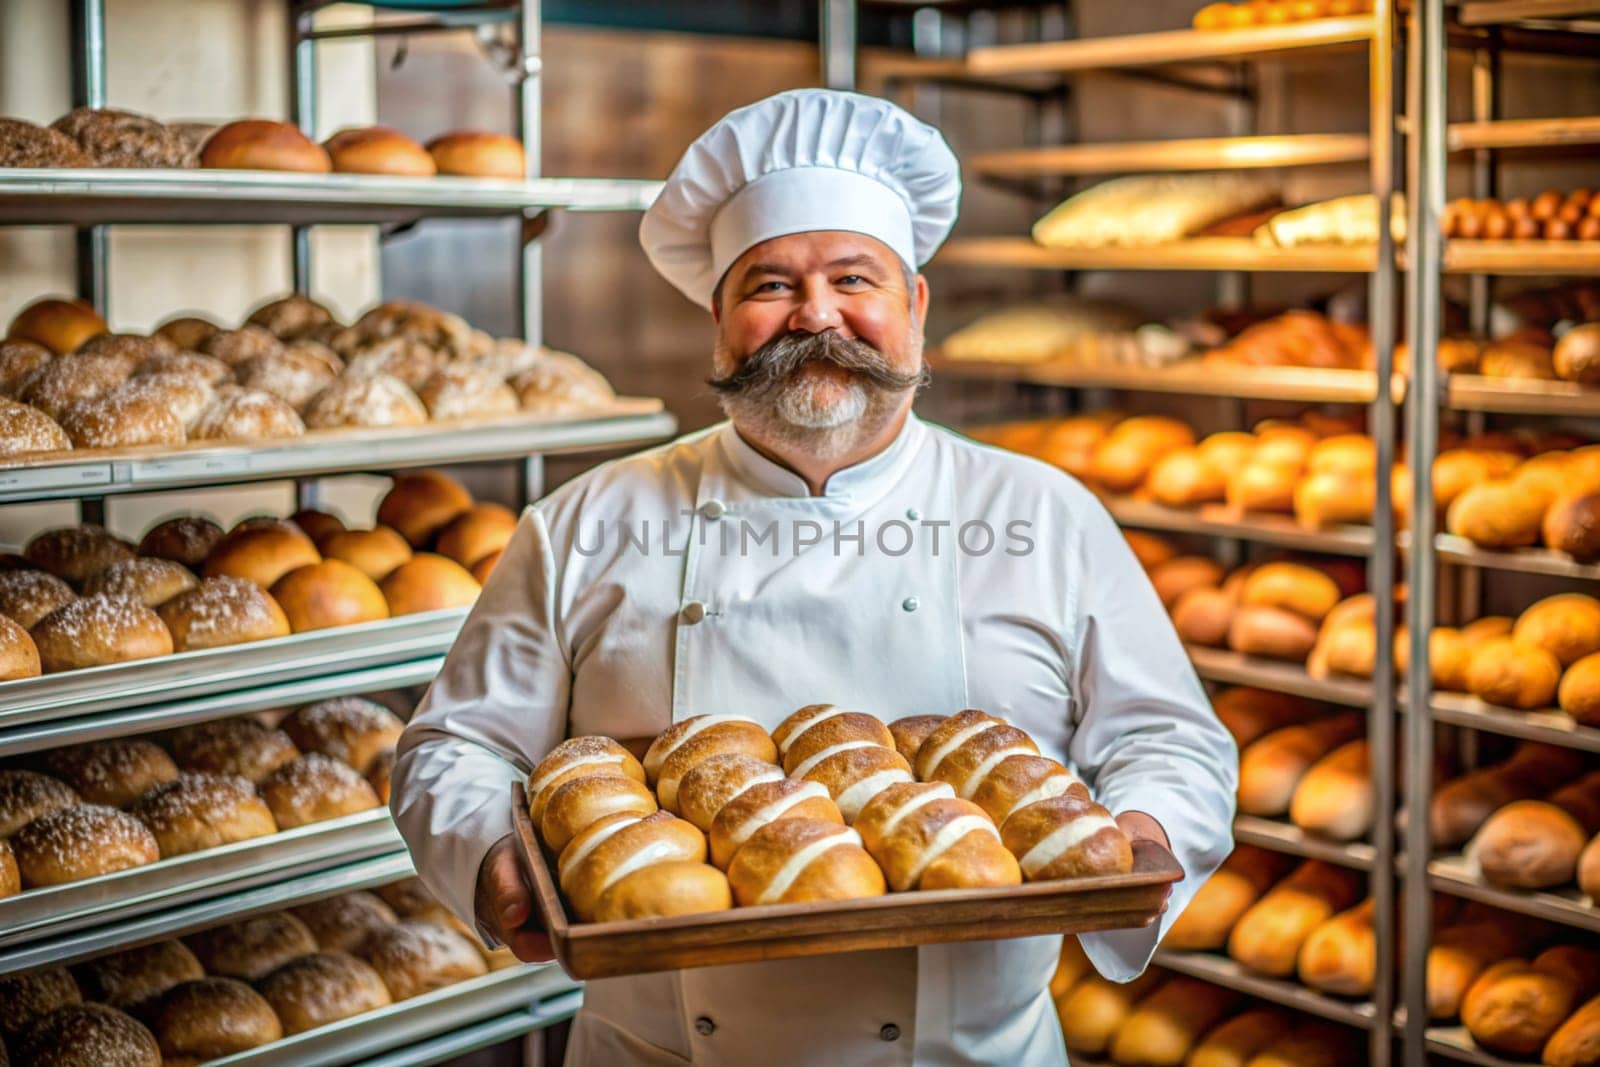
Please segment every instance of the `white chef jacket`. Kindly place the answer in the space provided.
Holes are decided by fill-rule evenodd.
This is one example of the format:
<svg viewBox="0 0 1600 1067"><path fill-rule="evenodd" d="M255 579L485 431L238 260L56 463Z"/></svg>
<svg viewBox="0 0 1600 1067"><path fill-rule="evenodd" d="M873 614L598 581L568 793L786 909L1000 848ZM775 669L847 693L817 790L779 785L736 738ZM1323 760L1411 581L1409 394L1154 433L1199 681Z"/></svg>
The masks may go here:
<svg viewBox="0 0 1600 1067"><path fill-rule="evenodd" d="M508 787L565 736L649 737L690 714L743 713L771 728L801 705L824 701L869 711L882 719L979 707L1026 729L1043 752L1071 764L1110 811L1142 810L1160 821L1186 874L1156 926L1080 937L1098 972L1116 982L1141 974L1161 936L1230 849L1238 752L1217 719L1149 582L1103 506L1073 478L1046 464L971 441L911 416L885 451L833 475L817 497L798 475L756 452L727 422L591 470L529 508L399 746L390 804L424 881L458 917L472 923L476 876L488 847L511 830ZM571 1039L569 1064L1065 1064L1066 1056L1048 989L1061 939L1034 937L715 967L591 981Z"/></svg>

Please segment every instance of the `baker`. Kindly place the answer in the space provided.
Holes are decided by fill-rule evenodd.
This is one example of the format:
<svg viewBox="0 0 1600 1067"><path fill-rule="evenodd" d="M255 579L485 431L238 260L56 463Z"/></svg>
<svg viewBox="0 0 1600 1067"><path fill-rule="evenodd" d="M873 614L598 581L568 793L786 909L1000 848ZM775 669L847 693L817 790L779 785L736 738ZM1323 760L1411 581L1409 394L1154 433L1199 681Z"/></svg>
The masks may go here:
<svg viewBox="0 0 1600 1067"><path fill-rule="evenodd" d="M798 89L732 112L691 145L641 224L641 242L658 271L711 314L717 332L710 379L729 421L586 472L529 508L397 750L391 806L423 879L456 914L527 959L550 958L510 841L509 787L566 735L649 738L688 715L737 712L772 727L797 708L819 700L870 711L882 719L981 707L1027 730L1045 753L1070 762L1129 835L1170 846L1186 871L1158 925L1080 938L1099 973L1120 982L1142 973L1161 934L1230 849L1237 757L1142 570L1102 505L1067 474L919 420L910 406L928 377L921 350L930 288L918 271L951 230L961 193L958 163L939 133L883 99ZM567 1059L570 1064L1065 1064L1065 1050L1047 989L1061 938L1033 937L694 969L588 982Z"/></svg>

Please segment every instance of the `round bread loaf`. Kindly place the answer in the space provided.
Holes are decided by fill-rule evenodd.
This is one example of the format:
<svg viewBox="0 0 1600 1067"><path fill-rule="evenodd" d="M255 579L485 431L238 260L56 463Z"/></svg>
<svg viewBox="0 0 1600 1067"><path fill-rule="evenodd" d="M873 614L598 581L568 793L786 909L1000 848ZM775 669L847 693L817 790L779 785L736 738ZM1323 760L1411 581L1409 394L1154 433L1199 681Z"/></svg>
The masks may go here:
<svg viewBox="0 0 1600 1067"><path fill-rule="evenodd" d="M883 895L886 890L883 872L862 846L861 837L853 830L828 821L799 818L780 819L757 830L738 850L728 867L728 878L735 900L742 906L800 903L825 900L841 900Z"/></svg>
<svg viewBox="0 0 1600 1067"><path fill-rule="evenodd" d="M311 540L297 527L285 521L237 528L224 537L206 558L202 573L207 577L230 576L247 579L268 590L282 577L297 568L319 562L321 557Z"/></svg>
<svg viewBox="0 0 1600 1067"><path fill-rule="evenodd" d="M356 772L343 763L319 753L309 753L275 771L261 782L259 788L278 826L285 830L378 807L378 800L370 785Z"/></svg>
<svg viewBox="0 0 1600 1067"><path fill-rule="evenodd" d="M153 1006L157 998L179 983L204 978L204 970L192 952L179 940L164 940L96 958L78 966L78 978L91 1000L102 1002L120 1009L136 1012Z"/></svg>
<svg viewBox="0 0 1600 1067"><path fill-rule="evenodd" d="M482 585L486 584L491 574L503 555L503 550L497 550L485 556L469 568L472 577Z"/></svg>
<svg viewBox="0 0 1600 1067"><path fill-rule="evenodd" d="M394 530L383 525L370 530L340 530L329 533L317 542L325 558L341 560L355 567L373 581L381 580L412 557L412 547Z"/></svg>
<svg viewBox="0 0 1600 1067"><path fill-rule="evenodd" d="M257 325L248 324L235 330L223 330L214 334L205 341L201 349L204 354L212 356L235 369L253 359L266 355L279 352L283 349L283 343L269 331Z"/></svg>
<svg viewBox="0 0 1600 1067"><path fill-rule="evenodd" d="M872 744L856 747L857 742L848 742L824 750L801 764L805 769L799 777L820 783L825 786L847 823L853 823L862 807L881 790L891 785L913 780L911 769L894 749Z"/></svg>
<svg viewBox="0 0 1600 1067"><path fill-rule="evenodd" d="M273 394L298 411L338 376L338 370L305 346L296 345L248 359L237 366L236 372L239 385Z"/></svg>
<svg viewBox="0 0 1600 1067"><path fill-rule="evenodd" d="M203 774L239 776L253 783L259 782L273 771L298 757L300 752L281 729L270 728L254 718L235 717L188 725L180 728L171 735L169 743L177 764L184 770Z"/></svg>
<svg viewBox="0 0 1600 1067"><path fill-rule="evenodd" d="M340 130L323 143L335 172L424 177L433 175L437 172L432 156L419 144L398 131L387 127L374 126Z"/></svg>
<svg viewBox="0 0 1600 1067"><path fill-rule="evenodd" d="M26 404L0 399L0 457L25 455L70 450L73 446L68 434L58 423L43 412Z"/></svg>
<svg viewBox="0 0 1600 1067"><path fill-rule="evenodd" d="M1545 889L1568 884L1574 880L1579 859L1590 836L1572 815L1553 804L1536 800L1518 800L1501 807L1488 818L1468 846L1467 855L1479 868L1485 880L1493 885L1521 889Z"/></svg>
<svg viewBox="0 0 1600 1067"><path fill-rule="evenodd" d="M487 966L474 944L455 931L424 920L405 920L376 932L364 942L359 954L375 969L395 1001L403 1000L486 973Z"/></svg>
<svg viewBox="0 0 1600 1067"><path fill-rule="evenodd" d="M1527 710L1548 707L1556 697L1561 674L1560 662L1549 652L1541 648L1518 644L1510 636L1486 640L1473 654L1468 663L1466 678L1469 692L1490 704Z"/></svg>
<svg viewBox="0 0 1600 1067"><path fill-rule="evenodd" d="M428 420L426 408L408 385L393 375L379 373L365 376L344 375L317 393L304 407L304 423L310 428L365 427L371 428L424 425Z"/></svg>
<svg viewBox="0 0 1600 1067"><path fill-rule="evenodd" d="M391 778L396 755L396 750L391 748L379 752L363 772L364 776L375 792L381 805L386 806L391 802Z"/></svg>
<svg viewBox="0 0 1600 1067"><path fill-rule="evenodd" d="M547 352L542 360L510 382L524 412L549 416L581 415L603 408L615 400L615 394L607 379L575 357L555 358L557 354Z"/></svg>
<svg viewBox="0 0 1600 1067"><path fill-rule="evenodd" d="M1126 835L1103 806L1076 796L1065 794L1035 802L1013 813L1001 830L1004 843L1018 859L1024 879L1031 881L1130 873L1133 863L1131 844Z"/></svg>
<svg viewBox="0 0 1600 1067"><path fill-rule="evenodd" d="M430 553L418 553L409 560L397 567L379 583L393 616L471 606L475 602L481 587L461 565L445 557Z"/></svg>
<svg viewBox="0 0 1600 1067"><path fill-rule="evenodd" d="M217 400L201 414L189 431L193 440L269 440L304 436L306 425L294 408L280 397L258 389L236 388L231 390L219 390Z"/></svg>
<svg viewBox="0 0 1600 1067"><path fill-rule="evenodd" d="M481 503L474 505L448 523L438 534L435 551L469 568L490 553L504 549L511 539L518 521L517 514L502 505Z"/></svg>
<svg viewBox="0 0 1600 1067"><path fill-rule="evenodd" d="M52 612L33 627L30 634L38 650L43 671L49 673L142 659L169 654L174 651L172 635L156 613L134 599L100 594L79 598Z"/></svg>
<svg viewBox="0 0 1600 1067"><path fill-rule="evenodd" d="M34 820L50 813L79 805L83 800L74 789L59 779L24 769L0 769L0 838L7 838Z"/></svg>
<svg viewBox="0 0 1600 1067"><path fill-rule="evenodd" d="M300 528L321 550L323 542L334 535L345 531L345 524L341 518L331 513L312 509L303 509L293 514L289 521Z"/></svg>
<svg viewBox="0 0 1600 1067"><path fill-rule="evenodd" d="M36 677L42 673L42 666L38 651L28 631L8 617L0 615L0 681L6 681Z"/></svg>
<svg viewBox="0 0 1600 1067"><path fill-rule="evenodd" d="M70 973L63 967L52 966L0 976L0 1036L14 1040L36 1022L60 1008L83 1002L80 990Z"/></svg>
<svg viewBox="0 0 1600 1067"><path fill-rule="evenodd" d="M427 888L420 877L413 876L376 887L375 893L402 918L425 919L465 933L466 927L450 913Z"/></svg>
<svg viewBox="0 0 1600 1067"><path fill-rule="evenodd" d="M133 803L129 812L143 822L155 836L162 856L168 858L274 833L278 828L269 811L249 781L242 777L190 773L150 790Z"/></svg>
<svg viewBox="0 0 1600 1067"><path fill-rule="evenodd" d="M43 570L20 569L0 572L0 615L4 615L28 630L47 615L75 599L77 595L65 581Z"/></svg>
<svg viewBox="0 0 1600 1067"><path fill-rule="evenodd" d="M247 119L224 124L206 141L201 152L200 166L210 168L290 171L327 174L333 168L327 152L309 139L290 123L255 119Z"/></svg>
<svg viewBox="0 0 1600 1067"><path fill-rule="evenodd" d="M54 360L33 376L19 398L23 402L39 410L59 423L63 422L74 407L110 392L127 381L138 362L134 358L115 355L75 355L70 358Z"/></svg>
<svg viewBox="0 0 1600 1067"><path fill-rule="evenodd" d="M644 769L629 751L613 739L598 735L585 735L565 740L552 749L532 770L526 783L526 793L530 802L530 820L536 828L541 822L545 806L554 790L562 784L575 778L596 774L620 774L641 783L647 781Z"/></svg>
<svg viewBox="0 0 1600 1067"><path fill-rule="evenodd" d="M41 298L23 308L12 321L7 331L7 338L29 340L42 345L58 355L72 352L91 337L107 332L107 325L88 301L75 298Z"/></svg>
<svg viewBox="0 0 1600 1067"><path fill-rule="evenodd" d="M181 593L197 587L199 581L188 568L172 560L150 557L141 557L114 562L98 571L83 584L85 595L103 594L137 600L147 607L155 608Z"/></svg>
<svg viewBox="0 0 1600 1067"><path fill-rule="evenodd" d="M182 139L152 117L127 111L101 107L78 107L54 121L50 126L75 140L88 156L93 166L107 168L181 168L189 166L187 148Z"/></svg>
<svg viewBox="0 0 1600 1067"><path fill-rule="evenodd" d="M325 951L356 952L369 936L396 923L398 918L395 912L375 894L365 891L354 891L294 908L292 913L304 923L314 936L319 947Z"/></svg>
<svg viewBox="0 0 1600 1067"><path fill-rule="evenodd" d="M367 378L380 375L386 375L398 380L411 390L419 389L440 367L445 357L439 350L423 340L405 334L367 342L348 356L345 373L349 378Z"/></svg>
<svg viewBox="0 0 1600 1067"><path fill-rule="evenodd" d="M414 548L421 549L431 544L436 534L455 518L473 506L473 497L460 483L442 472L431 470L419 470L398 475L377 508L376 522L399 532Z"/></svg>
<svg viewBox="0 0 1600 1067"><path fill-rule="evenodd" d="M888 724L895 748L911 765L915 765L917 752L928 735L948 717L941 715L918 715L901 718Z"/></svg>
<svg viewBox="0 0 1600 1067"><path fill-rule="evenodd" d="M178 779L178 769L165 751L151 741L135 737L103 740L53 750L45 754L44 762L48 770L70 786L90 804L125 807L149 790Z"/></svg>
<svg viewBox="0 0 1600 1067"><path fill-rule="evenodd" d="M153 333L170 341L181 351L198 353L201 347L208 338L223 329L220 325L205 317L197 315L180 315L164 320Z"/></svg>
<svg viewBox="0 0 1600 1067"><path fill-rule="evenodd" d="M709 833L716 815L724 805L754 785L781 780L784 776L782 770L775 765L742 753L735 752L713 755L699 762L681 778L677 792L677 800L681 815L703 832Z"/></svg>
<svg viewBox="0 0 1600 1067"><path fill-rule="evenodd" d="M48 529L33 537L24 548L23 555L28 562L78 587L96 572L113 562L132 558L134 554L131 546L99 525L83 524L78 526Z"/></svg>
<svg viewBox="0 0 1600 1067"><path fill-rule="evenodd" d="M45 346L32 341L16 338L0 339L0 398L15 400L33 376L54 358L54 354Z"/></svg>
<svg viewBox="0 0 1600 1067"><path fill-rule="evenodd" d="M289 962L260 981L258 988L289 1035L323 1026L391 1003L392 999L381 978L367 962L343 952L317 952Z"/></svg>
<svg viewBox="0 0 1600 1067"><path fill-rule="evenodd" d="M706 838L689 823L662 810L646 816L624 813L610 815L589 826L572 839L558 857L558 880L580 921L593 921L600 898L626 875L649 865L670 861L703 861L706 853Z"/></svg>
<svg viewBox="0 0 1600 1067"><path fill-rule="evenodd" d="M208 974L238 978L245 981L256 982L289 962L316 952L317 944L309 929L297 917L281 910L206 929L190 935L185 940Z"/></svg>
<svg viewBox="0 0 1600 1067"><path fill-rule="evenodd" d="M326 559L295 568L276 581L271 588L271 594L283 610L292 630L298 632L377 621L389 617L388 605L382 593L372 579L353 565L337 559Z"/></svg>
<svg viewBox="0 0 1600 1067"><path fill-rule="evenodd" d="M732 908L731 886L723 872L703 862L687 860L668 860L633 870L616 881L602 894L596 907L595 922L608 922L642 918L705 913Z"/></svg>
<svg viewBox="0 0 1600 1067"><path fill-rule="evenodd" d="M321 753L344 763L357 772L364 772L378 754L395 746L404 728L403 722L383 705L361 697L340 697L326 700L296 710L283 720L280 727L301 751Z"/></svg>
<svg viewBox="0 0 1600 1067"><path fill-rule="evenodd" d="M709 836L712 862L725 871L739 850L757 830L779 819L798 818L844 825L844 817L824 786L819 782L785 778L777 781L754 784L723 805L713 820Z"/></svg>
<svg viewBox="0 0 1600 1067"><path fill-rule="evenodd" d="M869 746L893 748L893 736L885 725L873 716L829 705L811 705L796 712L780 723L774 735L786 773L794 777L802 777L821 760L838 752Z"/></svg>
<svg viewBox="0 0 1600 1067"><path fill-rule="evenodd" d="M741 716L727 715L701 715L678 721L660 734L648 749L642 763L648 779L654 786L663 808L676 814L678 785L684 775L700 761L710 756L725 753L740 753L771 763L777 760L777 751L771 737L754 721Z"/></svg>
<svg viewBox="0 0 1600 1067"><path fill-rule="evenodd" d="M1084 801L1091 799L1087 786L1061 764L1047 757L1023 753L1012 753L1004 757L985 774L969 798L987 813L997 827L1002 827L1011 815L1035 802L1057 796L1075 796Z"/></svg>
<svg viewBox="0 0 1600 1067"><path fill-rule="evenodd" d="M153 1027L166 1065L180 1058L201 1062L234 1054L278 1040L284 1035L281 1025L269 1003L249 985L228 977L204 977L182 983L169 991L153 1014Z"/></svg>
<svg viewBox="0 0 1600 1067"><path fill-rule="evenodd" d="M147 445L181 445L186 439L184 421L165 392L150 385L154 378L125 383L98 396L73 405L62 415L61 424L76 448L114 448Z"/></svg>
<svg viewBox="0 0 1600 1067"><path fill-rule="evenodd" d="M332 313L326 306L302 293L293 293L258 306L248 317L247 323L264 327L283 341L291 341L310 335L316 330L335 322Z"/></svg>
<svg viewBox="0 0 1600 1067"><path fill-rule="evenodd" d="M622 813L645 817L657 811L656 799L644 785L632 778L619 774L589 774L567 780L550 790L544 804L539 830L546 847L557 854L578 834L603 818Z"/></svg>
<svg viewBox="0 0 1600 1067"><path fill-rule="evenodd" d="M1600 603L1590 596L1579 593L1566 593L1548 597L1530 606L1517 620L1512 631L1512 638L1520 644L1542 649L1553 655L1563 668L1600 649Z"/></svg>
<svg viewBox="0 0 1600 1067"><path fill-rule="evenodd" d="M147 1028L127 1014L102 1004L76 1004L61 1008L35 1023L19 1041L18 1061L31 1067L163 1067L163 1059L156 1041Z"/></svg>
<svg viewBox="0 0 1600 1067"><path fill-rule="evenodd" d="M183 515L160 522L147 531L138 546L138 555L175 561L192 570L198 570L219 541L224 537L224 530L214 521L201 516Z"/></svg>
<svg viewBox="0 0 1600 1067"><path fill-rule="evenodd" d="M35 819L10 839L24 886L30 888L62 884L152 863L161 858L156 840L142 823L128 814L106 806L88 804L56 811Z"/></svg>
<svg viewBox="0 0 1600 1067"><path fill-rule="evenodd" d="M890 889L898 891L1016 885L1022 881L1016 859L1005 849L992 819L977 805L956 797L948 783L899 783L881 791L863 807L854 825L870 855L880 864Z"/></svg>
<svg viewBox="0 0 1600 1067"><path fill-rule="evenodd" d="M170 355L177 351L170 341L160 337L129 333L102 333L85 341L71 354L76 357L112 356L125 360L130 372L147 360L158 355Z"/></svg>
<svg viewBox="0 0 1600 1067"><path fill-rule="evenodd" d="M526 176L526 158L521 142L509 136L478 130L455 130L439 136L425 146L433 159L439 174L519 180Z"/></svg>
<svg viewBox="0 0 1600 1067"><path fill-rule="evenodd" d="M521 409L517 394L498 372L489 367L452 363L438 368L417 387L418 396L428 410L431 419L438 421L458 419L484 420L514 415Z"/></svg>
<svg viewBox="0 0 1600 1067"><path fill-rule="evenodd" d="M160 617L169 627L176 651L190 651L286 636L291 632L283 611L266 591L246 577L206 577L198 587L175 597L160 606Z"/></svg>

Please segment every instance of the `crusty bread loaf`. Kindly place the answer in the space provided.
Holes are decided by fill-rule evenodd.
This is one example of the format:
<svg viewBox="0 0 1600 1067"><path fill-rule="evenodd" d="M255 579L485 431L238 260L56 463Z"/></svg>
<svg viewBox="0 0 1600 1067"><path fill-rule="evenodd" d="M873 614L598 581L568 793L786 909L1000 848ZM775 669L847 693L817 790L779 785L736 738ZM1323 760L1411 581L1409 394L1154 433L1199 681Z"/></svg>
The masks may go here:
<svg viewBox="0 0 1600 1067"><path fill-rule="evenodd" d="M107 325L87 300L49 297L37 300L23 308L10 323L6 334L8 338L34 342L59 355L70 353L91 337L107 332Z"/></svg>
<svg viewBox="0 0 1600 1067"><path fill-rule="evenodd" d="M29 405L0 398L0 457L18 456L70 450L73 446L72 439L66 430L47 414Z"/></svg>
<svg viewBox="0 0 1600 1067"><path fill-rule="evenodd" d="M317 944L309 929L298 919L287 912L272 912L219 926L211 927L187 936L185 942L199 960L207 973L256 982L290 961L317 951Z"/></svg>
<svg viewBox="0 0 1600 1067"><path fill-rule="evenodd" d="M1589 839L1583 826L1570 814L1554 804L1535 800L1518 800L1506 805L1489 816L1468 847L1468 853L1490 884L1516 888L1535 889L1564 885L1573 881L1579 857Z"/></svg>
<svg viewBox="0 0 1600 1067"><path fill-rule="evenodd" d="M996 765L1012 755L1038 755L1038 747L1026 733L1000 719L974 709L969 709L952 716L933 730L919 750L915 768L919 779L926 781L945 781L954 786L958 796L970 799Z"/></svg>
<svg viewBox="0 0 1600 1067"><path fill-rule="evenodd" d="M824 703L805 705L788 716L773 729L771 738L788 774L795 775L798 763L839 742L865 742L894 748L894 736L882 722L872 715ZM791 759L790 753L797 743L802 745L800 752Z"/></svg>
<svg viewBox="0 0 1600 1067"><path fill-rule="evenodd" d="M1339 840L1352 840L1363 836L1371 829L1375 812L1369 748L1365 737L1344 743L1315 762L1297 784L1289 808L1291 821L1302 828Z"/></svg>
<svg viewBox="0 0 1600 1067"><path fill-rule="evenodd" d="M0 681L5 681L35 677L42 673L42 666L38 650L27 630L8 617L0 614Z"/></svg>
<svg viewBox="0 0 1600 1067"><path fill-rule="evenodd" d="M1193 430L1183 422L1166 416L1134 416L1117 424L1107 436L1095 446L1091 458L1090 479L1109 491L1120 493L1131 492L1143 483L1155 463L1164 455L1175 450L1192 446L1195 441Z"/></svg>
<svg viewBox="0 0 1600 1067"><path fill-rule="evenodd" d="M1115 1035L1141 998L1152 994L1168 978L1164 971L1150 969L1129 983L1113 983L1097 975L1090 975L1057 1000L1056 1004L1065 1044L1072 1053L1087 1056L1095 1056L1104 1053Z"/></svg>
<svg viewBox="0 0 1600 1067"><path fill-rule="evenodd" d="M1588 488L1559 495L1546 511L1541 526L1542 542L1550 548L1569 555L1578 562L1591 563L1600 558L1600 493Z"/></svg>
<svg viewBox="0 0 1600 1067"><path fill-rule="evenodd" d="M1294 865L1292 857L1248 845L1237 845L1223 865L1197 889L1189 904L1173 923L1162 943L1165 948L1174 951L1220 950L1226 945L1228 936L1235 923L1274 883L1286 875Z"/></svg>
<svg viewBox="0 0 1600 1067"><path fill-rule="evenodd" d="M1012 814L1038 801L1056 796L1073 795L1082 800L1091 799L1087 786L1062 764L1047 757L1025 753L1013 753L1004 756L982 775L980 782L969 798L987 813L996 826L1003 826Z"/></svg>
<svg viewBox="0 0 1600 1067"><path fill-rule="evenodd" d="M1172 558L1178 554L1177 550L1171 542L1157 535L1138 530L1124 529L1123 536L1140 565L1147 571L1159 563Z"/></svg>
<svg viewBox="0 0 1600 1067"><path fill-rule="evenodd" d="M392 999L379 975L365 962L344 952L316 952L293 959L259 981L259 990L281 1022L284 1033L290 1035L323 1026L391 1003Z"/></svg>
<svg viewBox="0 0 1600 1067"><path fill-rule="evenodd" d="M1549 652L1536 646L1521 644L1509 636L1484 641L1468 662L1466 680L1471 693L1490 704L1519 709L1547 708L1555 700L1561 675L1560 661Z"/></svg>
<svg viewBox="0 0 1600 1067"><path fill-rule="evenodd" d="M1305 863L1269 891L1238 920L1229 935L1228 954L1242 965L1271 976L1284 977L1294 974L1301 946L1318 925L1356 902L1360 882L1355 872L1314 860Z"/></svg>
<svg viewBox="0 0 1600 1067"><path fill-rule="evenodd" d="M1476 1042L1493 1052L1522 1057L1534 1057L1574 1009L1595 992L1591 983L1581 981L1568 969L1542 955L1533 962L1517 958L1502 960L1484 970L1469 989L1461 1005L1461 1019Z"/></svg>
<svg viewBox="0 0 1600 1067"><path fill-rule="evenodd" d="M1291 725L1267 734L1245 748L1240 757L1238 798L1239 810L1247 814L1274 817L1289 811L1297 786L1316 761L1362 733L1364 728L1364 716L1351 710L1301 724Z"/></svg>

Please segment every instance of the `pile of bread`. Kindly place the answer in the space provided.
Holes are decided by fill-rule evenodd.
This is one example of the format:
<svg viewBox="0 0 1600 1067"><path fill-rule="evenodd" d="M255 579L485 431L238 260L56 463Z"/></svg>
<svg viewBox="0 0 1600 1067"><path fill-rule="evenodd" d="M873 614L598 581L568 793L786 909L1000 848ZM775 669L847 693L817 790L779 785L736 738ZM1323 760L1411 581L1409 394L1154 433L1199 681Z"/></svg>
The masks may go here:
<svg viewBox="0 0 1600 1067"><path fill-rule="evenodd" d="M1075 937L1064 939L1062 956L1050 988L1058 1012L1066 1046L1073 1055L1137 1067L1340 1067L1364 1060L1364 1034L1280 1007L1263 1005L1224 987L1154 967L1132 982L1119 985L1096 975Z"/></svg>
<svg viewBox="0 0 1600 1067"><path fill-rule="evenodd" d="M0 978L0 1052L9 1045L13 1062L38 1067L92 1062L130 1067L174 1067L228 1056L517 964L506 950L489 951L414 878L314 902L91 959L69 968L56 966Z"/></svg>
<svg viewBox="0 0 1600 1067"><path fill-rule="evenodd" d="M105 322L83 301L45 298L19 311L0 346L0 457L73 449L176 445L189 441L260 440L300 437L309 430L417 426L433 421L497 419L522 412L559 418L601 410L616 398L607 380L577 357L514 339L495 339L450 313L413 301L379 303L348 326L311 298L297 294L264 303L234 330L197 315L174 316L149 335L109 332Z"/></svg>
<svg viewBox="0 0 1600 1067"><path fill-rule="evenodd" d="M226 533L212 520L189 514L158 523L135 545L94 524L48 530L33 537L19 556L0 557L0 681L275 638L307 631L381 621L390 617L471 606L515 530L517 515L501 505L477 502L455 481L433 470L400 474L379 505L372 529L347 529L337 515L303 510L287 520L263 517L244 519Z"/></svg>
<svg viewBox="0 0 1600 1067"><path fill-rule="evenodd" d="M291 123L257 119L241 120L222 125L194 122L164 123L150 116L118 109L79 107L44 127L16 118L0 118L0 167L130 168L216 168L422 176L438 174L515 179L526 176L525 152L517 138L476 130L458 130L441 135L423 146L390 127L370 127L343 129L318 146Z"/></svg>
<svg viewBox="0 0 1600 1067"><path fill-rule="evenodd" d="M27 765L0 770L0 897L99 876L374 808L386 802L393 749L404 724L384 706L356 696L323 701L297 710L194 724L155 738L119 738L46 751Z"/></svg>
<svg viewBox="0 0 1600 1067"><path fill-rule="evenodd" d="M1462 374L1474 374L1488 378L1534 381L1568 381L1583 385L1600 385L1600 322L1586 322L1570 326L1556 339L1539 329L1518 330L1496 341L1481 342L1465 337L1445 337L1439 342L1438 361L1442 370ZM1404 368L1407 348L1402 344L1396 351L1396 368Z"/></svg>
<svg viewBox="0 0 1600 1067"><path fill-rule="evenodd" d="M1460 198L1447 204L1440 220L1441 234L1448 238L1466 240L1600 240L1600 197L1595 190L1580 188L1566 193L1556 190L1547 190L1532 198L1519 197L1508 200Z"/></svg>
<svg viewBox="0 0 1600 1067"><path fill-rule="evenodd" d="M619 743L599 735L573 738L556 747L532 772L527 782L531 820L557 865L559 884L579 921L607 921L762 905L850 899L901 891L1006 886L1021 882L1130 872L1134 858L1127 836L1065 765L1042 755L1025 732L981 711L907 717L886 725L869 714L820 703L800 708L769 734L754 721L730 714L697 716L677 722L653 741L641 762Z"/></svg>
<svg viewBox="0 0 1600 1067"><path fill-rule="evenodd" d="M1260 26L1274 26L1329 17L1341 17L1370 13L1373 9L1372 0L1238 0L1238 2L1219 2L1207 4L1193 16L1193 27L1200 30L1226 30Z"/></svg>

